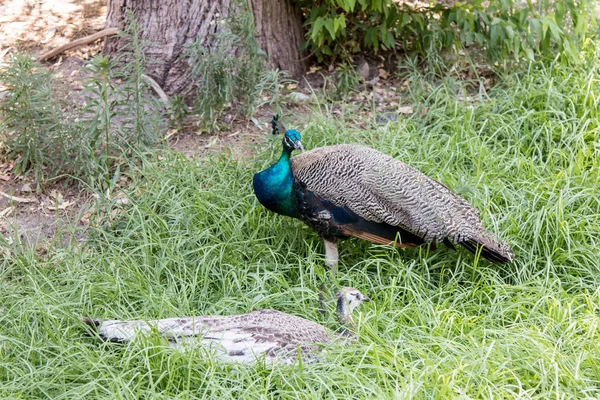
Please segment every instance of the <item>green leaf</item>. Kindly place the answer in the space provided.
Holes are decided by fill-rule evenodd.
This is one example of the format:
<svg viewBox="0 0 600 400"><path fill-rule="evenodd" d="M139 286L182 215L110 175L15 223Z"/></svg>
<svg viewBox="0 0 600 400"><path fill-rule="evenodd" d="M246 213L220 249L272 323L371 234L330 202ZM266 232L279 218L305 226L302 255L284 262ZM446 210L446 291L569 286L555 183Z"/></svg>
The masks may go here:
<svg viewBox="0 0 600 400"><path fill-rule="evenodd" d="M465 38L465 42L466 46L470 46L473 42L475 38L475 34L476 33L468 31L470 32L467 32Z"/></svg>
<svg viewBox="0 0 600 400"><path fill-rule="evenodd" d="M342 14L342 15L337 16L334 21L334 29L336 33L340 28L346 28L346 22L345 15Z"/></svg>
<svg viewBox="0 0 600 400"><path fill-rule="evenodd" d="M580 57L579 54L574 46L567 40L565 40L563 44L563 48L565 52L571 61L575 63L579 62Z"/></svg>
<svg viewBox="0 0 600 400"><path fill-rule="evenodd" d="M554 6L555 8L555 14L557 22L561 27L563 25L564 17L566 12L566 8L564 3L561 1L557 1Z"/></svg>
<svg viewBox="0 0 600 400"><path fill-rule="evenodd" d="M530 29L530 30L536 34L540 40L543 36L543 30L542 25L539 19L533 18L529 21Z"/></svg>
<svg viewBox="0 0 600 400"><path fill-rule="evenodd" d="M306 23L305 21L305 25L309 25L313 23L324 11L321 7L315 7L310 10L309 18L308 16Z"/></svg>
<svg viewBox="0 0 600 400"><path fill-rule="evenodd" d="M504 29L508 38L512 40L514 36L514 31L512 27L510 26L505 26Z"/></svg>
<svg viewBox="0 0 600 400"><path fill-rule="evenodd" d="M549 23L550 31L552 36L555 40L560 41L561 39L562 31L554 21L550 20Z"/></svg>
<svg viewBox="0 0 600 400"><path fill-rule="evenodd" d="M528 59L532 61L534 61L534 53L532 49L530 48L525 48L524 50Z"/></svg>
<svg viewBox="0 0 600 400"><path fill-rule="evenodd" d="M423 14L413 14L412 18L414 22L418 25L421 31L425 30L425 18Z"/></svg>
<svg viewBox="0 0 600 400"><path fill-rule="evenodd" d="M588 17L587 13L584 8L584 10L577 10L582 13L581 14L578 18L573 17L574 21L576 20L574 32L577 35L582 35L586 33L588 26Z"/></svg>
<svg viewBox="0 0 600 400"><path fill-rule="evenodd" d="M520 40L518 37L514 37L516 38L513 41L513 52L515 60L517 61L519 60L521 44Z"/></svg>
<svg viewBox="0 0 600 400"><path fill-rule="evenodd" d="M479 33L475 33L475 38L479 46L483 46L484 42L485 42L485 38L483 34Z"/></svg>
<svg viewBox="0 0 600 400"><path fill-rule="evenodd" d="M388 10L386 12L387 14L385 19L386 23L390 27L394 25L398 18L399 13L399 9L397 7L393 6L391 7L385 7L384 10Z"/></svg>
<svg viewBox="0 0 600 400"><path fill-rule="evenodd" d="M336 37L335 33L336 33L334 26L334 19L330 18L329 18L324 21L324 25L327 30L328 30L330 34L332 39L335 39Z"/></svg>
<svg viewBox="0 0 600 400"><path fill-rule="evenodd" d="M544 52L548 50L550 45L550 35L545 35L540 42L541 50Z"/></svg>
<svg viewBox="0 0 600 400"><path fill-rule="evenodd" d="M371 0L371 9L376 11L383 12L383 0Z"/></svg>
<svg viewBox="0 0 600 400"><path fill-rule="evenodd" d="M325 22L323 18L322 17L318 17L314 22L312 27L310 31L311 39L311 40L316 41L317 37L322 36L321 31L323 27Z"/></svg>
<svg viewBox="0 0 600 400"><path fill-rule="evenodd" d="M348 6L348 2L344 0L336 0L337 5L343 9L343 10L347 12L349 11Z"/></svg>
<svg viewBox="0 0 600 400"><path fill-rule="evenodd" d="M523 26L526 24L527 18L529 14L530 10L526 8L525 9L519 10L516 14L518 18L520 27L521 26Z"/></svg>
<svg viewBox="0 0 600 400"><path fill-rule="evenodd" d="M410 15L407 13L401 13L399 19L399 24L398 28L402 28L403 27L410 22Z"/></svg>
<svg viewBox="0 0 600 400"><path fill-rule="evenodd" d="M477 13L477 17L482 19L486 25L490 25L490 21L488 16L487 13L478 11Z"/></svg>
<svg viewBox="0 0 600 400"><path fill-rule="evenodd" d="M447 23L448 25L454 22L456 22L456 12L454 11L450 11L448 14L447 19Z"/></svg>
<svg viewBox="0 0 600 400"><path fill-rule="evenodd" d="M382 37L382 41L385 46L389 49L391 49L395 47L395 40L394 36L391 32L387 31L385 36Z"/></svg>
<svg viewBox="0 0 600 400"><path fill-rule="evenodd" d="M331 49L328 45L322 45L319 50L324 54L329 56L333 55L333 53Z"/></svg>
<svg viewBox="0 0 600 400"><path fill-rule="evenodd" d="M382 39L386 37L387 31L387 25L385 21L384 20L380 27L380 34L379 34Z"/></svg>
<svg viewBox="0 0 600 400"><path fill-rule="evenodd" d="M454 31L450 29L446 29L444 35L444 46L445 48L449 48L451 47L453 43L455 38L454 33Z"/></svg>
<svg viewBox="0 0 600 400"><path fill-rule="evenodd" d="M337 0L337 4L346 12L353 12L356 2L356 0Z"/></svg>
<svg viewBox="0 0 600 400"><path fill-rule="evenodd" d="M493 48L498 42L499 37L500 39L500 32L501 28L497 25L493 25L490 27L490 31L491 45Z"/></svg>
<svg viewBox="0 0 600 400"><path fill-rule="evenodd" d="M543 19L542 20L542 36L545 37L549 28L549 21L547 17Z"/></svg>
<svg viewBox="0 0 600 400"><path fill-rule="evenodd" d="M376 50L377 50L379 45L377 28L373 27L369 27L366 31L364 39L365 45L368 47L372 47Z"/></svg>

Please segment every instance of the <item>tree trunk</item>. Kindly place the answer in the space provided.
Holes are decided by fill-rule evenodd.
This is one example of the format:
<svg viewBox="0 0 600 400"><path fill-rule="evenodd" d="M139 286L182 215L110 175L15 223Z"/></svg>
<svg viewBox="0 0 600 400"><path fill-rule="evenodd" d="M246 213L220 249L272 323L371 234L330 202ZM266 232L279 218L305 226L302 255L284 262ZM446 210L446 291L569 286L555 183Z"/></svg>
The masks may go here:
<svg viewBox="0 0 600 400"><path fill-rule="evenodd" d="M106 27L114 27L124 30L128 13L133 12L141 41L148 44L146 52L150 76L169 94L188 94L192 87L190 68L184 57L185 45L199 39L202 45L210 49L214 35L224 28L219 22L230 14L241 11L236 0L109 0L108 13ZM246 0L253 14L257 35L257 42L267 54L269 67L288 71L294 76L298 76L305 71L306 64L301 46L303 41L302 18L300 12L293 7L292 0ZM118 52L125 43L123 38L111 37L105 41L104 52L110 54Z"/></svg>

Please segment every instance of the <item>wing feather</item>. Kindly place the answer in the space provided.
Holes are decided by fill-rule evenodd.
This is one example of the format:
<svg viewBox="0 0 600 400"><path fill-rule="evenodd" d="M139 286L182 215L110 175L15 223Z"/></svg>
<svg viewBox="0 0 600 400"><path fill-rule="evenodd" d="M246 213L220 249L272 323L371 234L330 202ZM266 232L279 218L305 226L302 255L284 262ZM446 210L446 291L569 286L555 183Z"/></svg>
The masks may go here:
<svg viewBox="0 0 600 400"><path fill-rule="evenodd" d="M404 163L370 148L356 145L326 146L292 157L292 168L295 178L306 184L308 189L338 206L347 207L361 217L374 222L383 222L393 226L399 226L429 241L441 241L449 236L455 239L470 225L481 226L477 212L463 199L451 192L444 186Z"/></svg>
<svg viewBox="0 0 600 400"><path fill-rule="evenodd" d="M171 346L178 347L185 343L190 344L202 344L217 357L225 361L249 362L263 355L268 363L280 359L285 362L292 362L297 354L297 348L307 351L316 350L315 344L329 342L331 338L329 332L322 326L312 321L274 310L259 310L245 314L226 316L204 316L177 318L170 318L146 321L142 320L83 320L86 324L91 325L98 329L100 336L107 340L121 342L132 340L139 334L144 335L154 331L168 340Z"/></svg>
<svg viewBox="0 0 600 400"><path fill-rule="evenodd" d="M294 178L306 185L307 189L338 207L344 207L368 221L387 224L404 229L426 241L443 242L449 238L462 245L471 251L475 251L480 246L484 246L483 256L493 262L507 262L513 259L514 254L509 246L496 238L484 228L478 211L465 200L452 192L444 185L426 176L416 169L394 158L370 148L357 145L337 145L318 148L298 155L290 159ZM362 238L380 243L379 238L371 238L362 233Z"/></svg>

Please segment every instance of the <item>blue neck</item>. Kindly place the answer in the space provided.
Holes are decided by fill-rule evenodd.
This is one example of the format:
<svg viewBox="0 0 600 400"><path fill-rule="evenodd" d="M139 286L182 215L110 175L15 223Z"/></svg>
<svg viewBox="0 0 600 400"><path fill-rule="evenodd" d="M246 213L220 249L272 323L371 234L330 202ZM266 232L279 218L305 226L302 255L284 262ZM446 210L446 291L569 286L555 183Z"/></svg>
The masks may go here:
<svg viewBox="0 0 600 400"><path fill-rule="evenodd" d="M290 159L292 150L284 147L281 155L278 161L269 168L254 175L253 184L255 193L260 203L268 209L283 215L294 216L295 209L292 197L293 176L290 164Z"/></svg>

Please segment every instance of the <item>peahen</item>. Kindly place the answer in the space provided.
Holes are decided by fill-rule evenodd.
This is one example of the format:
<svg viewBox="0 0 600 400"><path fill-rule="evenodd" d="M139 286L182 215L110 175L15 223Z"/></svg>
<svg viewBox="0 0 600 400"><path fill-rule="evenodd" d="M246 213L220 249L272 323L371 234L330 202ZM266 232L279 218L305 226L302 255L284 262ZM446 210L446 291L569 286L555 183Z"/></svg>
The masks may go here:
<svg viewBox="0 0 600 400"><path fill-rule="evenodd" d="M352 311L362 303L371 301L355 288L345 287L337 294L336 311L338 319L343 328L341 332L332 332L315 322L293 315L274 310L257 310L245 314L225 316L214 315L190 317L170 318L152 321L138 320L111 320L83 319L86 324L96 329L103 339L116 342L124 342L132 340L139 334L148 334L153 330L168 340L169 344L174 347L199 344L212 351L218 360L251 363L264 356L266 363L295 364L299 354L304 361L314 360L324 345L338 339L352 338L352 332L346 329L354 325L351 317Z"/></svg>
<svg viewBox="0 0 600 400"><path fill-rule="evenodd" d="M254 175L253 186L256 196L261 204L271 211L299 219L319 233L324 241L326 262L335 274L338 257L337 241L341 238L354 237L381 244L394 244L398 247L415 247L425 243L443 243L454 250L453 241L475 254L480 251L481 256L493 263L503 264L512 261L514 254L509 245L501 241L483 227L479 214L467 201L450 191L447 187L428 177L409 165L371 148L349 144L326 146L302 153L291 158L292 152L297 149L303 150L300 133L295 130L286 130L276 115L272 121L273 133L283 132L283 151L278 161L269 168Z"/></svg>

